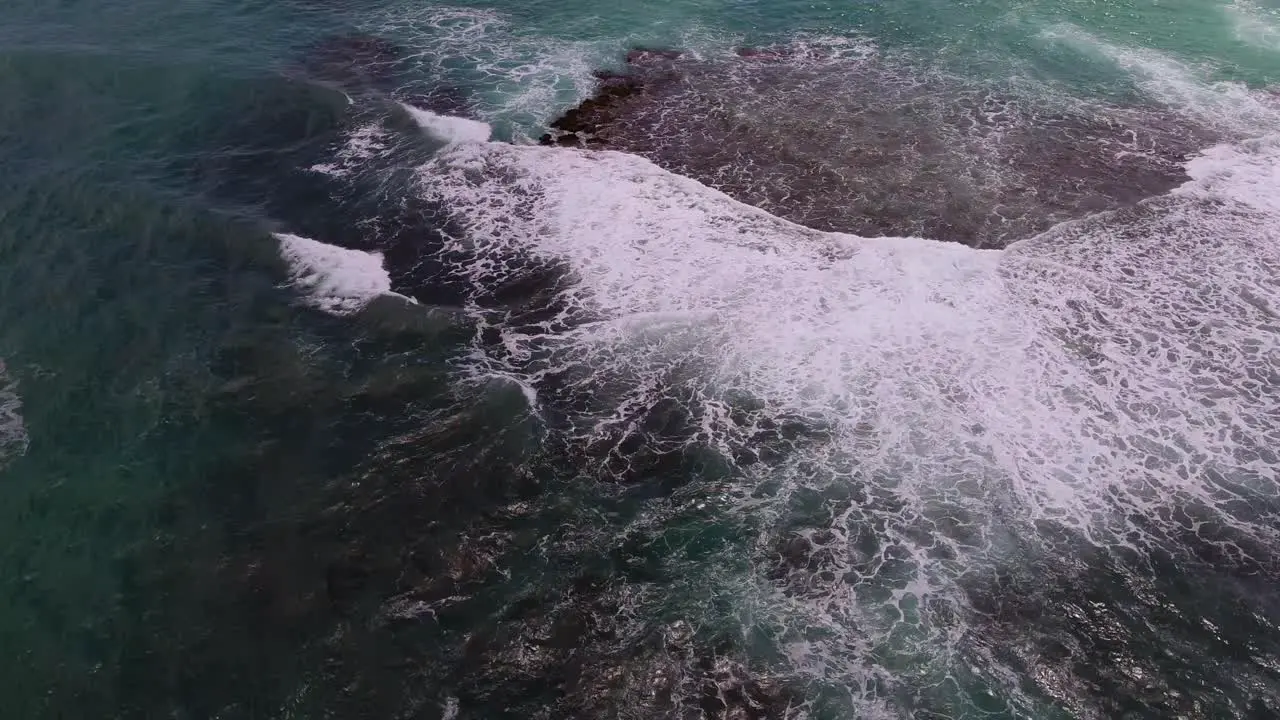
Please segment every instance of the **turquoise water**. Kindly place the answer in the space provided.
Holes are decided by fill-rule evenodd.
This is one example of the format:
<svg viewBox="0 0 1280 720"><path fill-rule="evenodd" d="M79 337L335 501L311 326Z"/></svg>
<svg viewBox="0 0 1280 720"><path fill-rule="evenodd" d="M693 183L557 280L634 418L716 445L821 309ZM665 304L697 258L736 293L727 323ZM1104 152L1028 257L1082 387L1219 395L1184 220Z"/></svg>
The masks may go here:
<svg viewBox="0 0 1280 720"><path fill-rule="evenodd" d="M0 7L0 640L0 716L17 718L964 717L1273 717L1280 712L1275 314L1278 179L1269 149L1280 126L1280 6L1263 2L892 2L696 1L604 7L575 0L454 4L396 0L189 0L177 3L19 0ZM716 194L717 178L658 144L625 156L532 145L552 121L595 91L594 70L627 71L632 47L682 48L682 91L668 95L676 135L712 106L753 138L783 136L782 170L809 162L863 184L861 145L913 137L988 93L1040 120L1070 114L1217 148L1218 174L1182 194L1064 210L1047 233L992 251L905 237L867 242L813 235ZM998 119L969 146L946 134L904 187L984 159L988 147L1044 147ZM491 126L492 144L425 133L401 101ZM997 209L1043 177L1074 173L1070 158L1009 153L1029 170L999 185ZM811 47L810 60L753 65L733 54L740 47ZM355 253L333 256L303 241L292 256L279 234L309 238ZM1148 151L1135 145L1098 151L1108 163Z"/></svg>

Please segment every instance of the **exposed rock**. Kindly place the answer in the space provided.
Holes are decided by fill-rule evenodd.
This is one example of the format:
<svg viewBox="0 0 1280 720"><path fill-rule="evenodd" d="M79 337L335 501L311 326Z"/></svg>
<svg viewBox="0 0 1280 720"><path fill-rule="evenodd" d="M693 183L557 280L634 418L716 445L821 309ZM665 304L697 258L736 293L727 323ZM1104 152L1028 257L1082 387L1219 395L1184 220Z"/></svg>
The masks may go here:
<svg viewBox="0 0 1280 720"><path fill-rule="evenodd" d="M637 96L645 91L646 81L638 77L597 71L598 84L596 94L568 111L551 124L550 131L539 139L542 144L553 144L565 146L579 146L606 143L605 139L597 139L596 132L609 125L617 116L625 114L627 105L638 100Z"/></svg>
<svg viewBox="0 0 1280 720"><path fill-rule="evenodd" d="M740 200L810 227L866 235L917 235L981 246L999 246L1034 234L1062 220L1123 206L1170 189L1187 180L1181 165L1187 156L1215 140L1212 133L1162 109L1136 106L1057 107L1051 99L1036 104L1012 94L936 76L923 76L870 54L847 54L804 46L741 48L735 54L703 60L667 51L635 50L628 54L626 73L600 73L597 93L553 123L542 143L635 152L674 172L693 177Z"/></svg>

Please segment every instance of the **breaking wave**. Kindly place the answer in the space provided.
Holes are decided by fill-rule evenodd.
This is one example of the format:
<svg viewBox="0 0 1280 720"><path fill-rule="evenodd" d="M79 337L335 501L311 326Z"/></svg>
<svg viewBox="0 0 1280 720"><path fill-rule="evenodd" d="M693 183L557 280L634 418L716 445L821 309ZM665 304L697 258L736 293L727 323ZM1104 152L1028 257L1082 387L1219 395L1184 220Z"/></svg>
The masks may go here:
<svg viewBox="0 0 1280 720"><path fill-rule="evenodd" d="M400 297L409 302L416 302L392 291L390 277L383 267L383 259L380 254L342 248L295 235L279 233L275 235L279 243L281 256L289 263L293 284L306 294L308 303L327 312L341 315L357 311L378 296L389 295Z"/></svg>
<svg viewBox="0 0 1280 720"><path fill-rule="evenodd" d="M767 626L792 669L859 692L865 713L893 704L894 686L932 689L1021 675L1087 717L1110 711L1083 699L1079 646L1054 660L1006 608L1062 602L1071 628L1111 622L1121 637L1154 631L1132 617L1101 618L1082 597L1049 595L1051 586L1116 566L1138 604L1162 603L1143 583L1164 556L1248 577L1276 575L1280 500L1274 448L1280 439L1280 281L1280 209L1274 199L1280 171L1280 135L1213 146L1185 165L1190 181L1162 196L1058 226L1001 250L978 250L916 237L866 238L798 226L630 154L488 143L451 147L422 172L422 192L450 208L460 228L443 254L479 292L538 279L549 288L534 312L472 308L487 340L474 354L473 372L523 377L544 398L560 398L566 437L602 458L600 475L625 483L644 456L708 447L736 470L712 503L757 525L752 575L733 580L744 603L769 607ZM1195 123L1217 116L1229 136L1250 125L1277 128L1269 106L1232 87L1198 87L1184 74L1149 81ZM1140 652L1124 657L1172 709L1179 693ZM1221 672L1262 678L1264 667L1246 662ZM1157 76L1169 67L1149 59L1131 61ZM999 637L1019 637L1017 648L1001 647Z"/></svg>
<svg viewBox="0 0 1280 720"><path fill-rule="evenodd" d="M1270 564L1280 533L1275 447L1280 438L1280 324L1275 313L1280 301L1280 216L1272 199L1280 148L1274 136L1213 150L1190 165L1195 179L1167 196L1062 226L998 252L914 238L871 239L809 230L769 215L631 155L491 144L454 147L431 169L425 189L453 209L467 230L448 251L468 261L455 269L482 288L514 282L520 275L563 264L567 275L548 311L525 321L486 316L502 339L483 362L591 402L576 405L568 432L586 446L607 445L605 467L623 480L634 448L696 443L717 449L743 472L736 495L751 511L775 518L758 546L762 566L781 561L787 586L858 646L886 642L906 624L901 608L931 600L963 612L963 578L1017 556L1047 554L1068 565L1081 546L1143 554L1171 549L1239 567ZM796 502L834 490L847 501L815 526L795 525ZM651 420L675 404L686 418L687 434L664 435ZM771 502L747 501L762 483L776 486ZM796 541L804 560L769 559ZM846 645L828 658L856 657Z"/></svg>
<svg viewBox="0 0 1280 720"><path fill-rule="evenodd" d="M491 138L492 130L488 124L478 121L439 114L402 103L402 107L427 134L445 143L487 142Z"/></svg>
<svg viewBox="0 0 1280 720"><path fill-rule="evenodd" d="M1044 29L1039 35L1040 39L1064 44L1086 55L1103 58L1128 74L1147 97L1232 139L1247 139L1280 125L1280 103L1273 94L1252 91L1244 83L1211 79L1213 67L1195 66L1150 49L1123 47L1106 42L1070 24L1061 24Z"/></svg>

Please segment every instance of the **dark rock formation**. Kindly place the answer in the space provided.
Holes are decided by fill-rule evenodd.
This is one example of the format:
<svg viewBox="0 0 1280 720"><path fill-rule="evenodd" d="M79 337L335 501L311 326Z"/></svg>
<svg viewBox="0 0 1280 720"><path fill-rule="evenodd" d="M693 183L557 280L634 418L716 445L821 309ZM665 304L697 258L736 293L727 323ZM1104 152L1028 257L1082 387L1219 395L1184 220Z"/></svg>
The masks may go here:
<svg viewBox="0 0 1280 720"><path fill-rule="evenodd" d="M1211 133L1161 109L1136 106L1056 107L1051 99L1038 103L1008 93L925 74L870 55L846 56L805 47L742 48L733 55L703 60L667 51L635 50L628 54L625 73L600 73L597 93L553 123L542 143L635 152L670 170L693 177L740 200L810 227L867 235L917 235L981 246L1001 246L1067 219L1128 204L1171 189L1187 179L1180 165L1187 156L1215 139Z"/></svg>
<svg viewBox="0 0 1280 720"><path fill-rule="evenodd" d="M634 102L644 102L639 96L645 91L645 81L638 77L601 71L596 73L598 84L596 93L573 108L551 124L551 132L543 135L540 140L544 144L553 144L565 146L602 145L607 141L596 138L596 132L610 124L618 116L625 113L626 106Z"/></svg>

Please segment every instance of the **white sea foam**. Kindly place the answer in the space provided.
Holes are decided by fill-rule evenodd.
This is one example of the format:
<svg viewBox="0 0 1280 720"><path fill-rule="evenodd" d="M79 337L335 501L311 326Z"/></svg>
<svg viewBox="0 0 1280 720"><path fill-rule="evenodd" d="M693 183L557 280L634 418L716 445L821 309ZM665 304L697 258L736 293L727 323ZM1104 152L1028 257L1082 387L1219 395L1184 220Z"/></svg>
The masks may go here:
<svg viewBox="0 0 1280 720"><path fill-rule="evenodd" d="M17 383L10 379L6 373L4 363L0 360L0 465L26 451L29 441L24 421L21 414L22 402L17 390Z"/></svg>
<svg viewBox="0 0 1280 720"><path fill-rule="evenodd" d="M489 141L493 131L487 123L460 117L443 115L402 103L403 108L426 133L443 142L450 143L480 143Z"/></svg>
<svg viewBox="0 0 1280 720"><path fill-rule="evenodd" d="M370 160L386 150L388 133L384 127L376 122L357 127L346 135L343 146L335 153L334 162L315 164L310 170L338 178L347 177L358 170Z"/></svg>
<svg viewBox="0 0 1280 720"><path fill-rule="evenodd" d="M1208 149L1187 163L1187 171L1194 181L1176 191L1185 194L1205 194L1222 197L1268 212L1280 214L1280 163L1266 162L1276 154L1277 136L1273 134L1235 144L1223 144Z"/></svg>
<svg viewBox="0 0 1280 720"><path fill-rule="evenodd" d="M1045 34L1112 61L1155 100L1235 141L1209 149L1187 164L1190 183L1134 208L1067 223L1001 251L984 251L918 238L861 238L797 226L628 154L487 143L455 144L424 170L423 191L453 210L462 229L446 256L468 258L457 270L485 289L539 265L567 268L554 319L516 327L503 314L474 310L502 339L476 351L476 360L539 391L546 377L593 399L571 425L577 441L617 443L644 433L643 412L667 400L684 404L698 425L689 442L711 446L739 465L742 487L719 498L764 520L755 559L764 567L777 560L779 541L803 537L809 560L784 572L787 597L767 609L783 627L776 636L802 669L855 686L893 679L865 666L872 654L941 684L959 647L973 617L961 585L995 568L1024 566L1030 556L1077 564L1077 545L1141 551L1196 534L1230 558L1247 559L1252 542L1280 543L1277 381L1280 371L1280 142L1274 134L1245 141L1245 135L1280 130L1280 112L1268 99L1158 53L1112 46L1068 25ZM759 463L755 447L787 418L809 427L812 436L788 441L786 461ZM747 498L757 482L782 488L764 499ZM1044 666L1037 670L1068 684L1071 668ZM818 496L824 509L804 518L803 505ZM484 35L493 26L479 23L464 31Z"/></svg>
<svg viewBox="0 0 1280 720"><path fill-rule="evenodd" d="M392 295L413 302L410 298L392 292L390 278L384 268L381 254L345 249L295 235L277 233L281 255L289 263L293 284L307 294L309 303L327 312L338 314L347 314L360 309L377 296Z"/></svg>
<svg viewBox="0 0 1280 720"><path fill-rule="evenodd" d="M1258 185L1272 181L1271 146L1260 144L1255 155L1239 149L1237 159L1261 160L1247 172L1204 169L1222 149L1197 160L1199 178L1158 208L1073 223L1003 254L911 238L868 239L821 233L794 226L629 155L496 145L455 149L449 156L440 190L468 222L468 238L486 258L529 253L569 262L579 280L565 298L585 316L602 318L554 340L580 344L583 360L611 358L610 362L661 363L669 352L702 352L708 393L737 389L768 398L782 408L844 422L870 422L879 427L879 447L907 451L915 434L970 436L975 419L985 426L974 437L1009 432L1007 445L1052 445L1070 430L1074 403L1040 394L1062 392L1063 370L1099 360L1077 355L1096 351L1064 342L1061 333L1081 331L1070 323L1088 321L1065 309L1058 321L1035 310L1058 302L1057 294L1098 305L1079 293L1115 292L1115 272L1136 272L1145 284L1124 283L1124 298L1156 313L1165 310L1179 274L1169 263L1192 263L1189 255L1233 251L1265 255L1265 244L1254 241L1270 230L1249 213L1274 210ZM1117 240L1116 235L1162 229L1161 241L1171 254L1178 234L1187 238L1179 256L1138 268L1126 262L1138 242ZM671 347L666 338L636 328L688 327L691 319L706 345ZM1049 469L1080 473L1091 452L1082 446L1041 450L1064 463ZM1098 391L1095 402L1112 406L1112 390L1098 390L1082 369L1071 392ZM1225 197L1255 208L1205 206L1201 196ZM480 281L506 264L483 261L469 270ZM515 345L549 339L536 334L512 339ZM1209 317L1228 310L1216 305L1199 308ZM522 221L531 198L539 204L535 215ZM1038 487L1053 486L1055 473L1047 472ZM1099 257L1109 257L1116 269L1100 269ZM1220 237L1209 243L1207 226ZM1043 296L1026 298L1030 286Z"/></svg>
<svg viewBox="0 0 1280 720"><path fill-rule="evenodd" d="M1274 506L1279 496L1273 451L1280 436L1272 378L1280 376L1280 282L1280 214L1273 201L1280 147L1266 139L1212 150L1190 164L1193 180L1177 192L1131 209L1070 223L1003 251L983 251L916 238L861 238L798 227L628 154L493 144L458 146L443 154L424 187L455 210L467 233L451 249L475 258L461 270L482 286L506 279L523 262L567 264L573 275L558 320L530 328L503 328L506 371L525 374L535 386L545 372L594 388L597 405L578 427L584 442L642 431L636 413L665 399L689 403L702 428L695 438L739 459L747 484L767 478L785 488L770 505L751 500L752 513L776 516L777 527L761 536L760 557L768 558L779 539L797 531L830 551L820 573L811 566L788 581L801 590L801 617L847 634L826 649L825 672L855 673L852 649L888 643L903 623L897 606L914 596L962 609L961 576L1032 551L1072 562L1072 552L1038 536L1035 524L1049 522L1099 546L1141 548L1166 541L1187 527L1212 529L1227 556L1247 556L1246 540L1279 542ZM797 448L784 465L754 465L743 451L780 417L801 417L830 438ZM792 527L789 496L851 486L881 500L847 506L814 528ZM960 630L940 628L897 652L926 663ZM874 554L854 563L853 532L868 525L878 530Z"/></svg>

